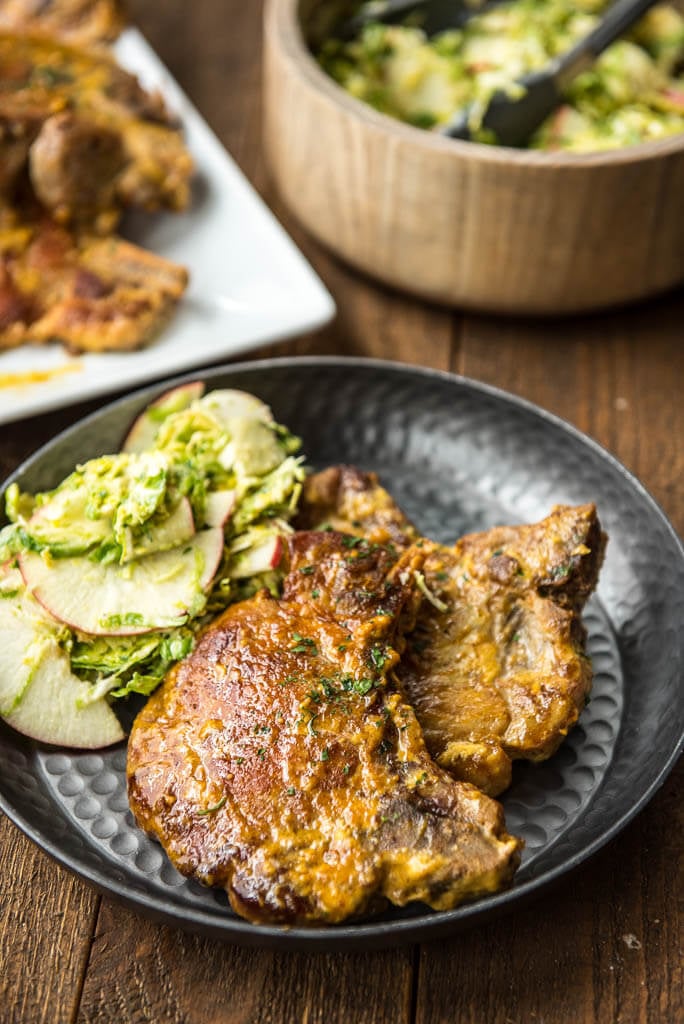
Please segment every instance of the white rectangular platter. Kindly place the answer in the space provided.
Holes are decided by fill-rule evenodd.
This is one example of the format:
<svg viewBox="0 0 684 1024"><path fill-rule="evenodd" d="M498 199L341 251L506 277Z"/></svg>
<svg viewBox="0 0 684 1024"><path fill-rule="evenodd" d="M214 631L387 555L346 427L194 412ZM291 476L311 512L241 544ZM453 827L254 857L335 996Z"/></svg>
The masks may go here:
<svg viewBox="0 0 684 1024"><path fill-rule="evenodd" d="M137 352L70 356L59 345L25 346L0 354L0 423L6 423L187 369L195 365L219 362L267 342L273 342L323 325L336 313L333 300L316 275L137 29L126 29L115 47L118 62L137 75L146 88L159 88L171 108L182 120L186 141L196 165L197 176L191 208L183 214L136 215L125 219L122 235L190 269L191 283L172 320L154 342Z"/></svg>

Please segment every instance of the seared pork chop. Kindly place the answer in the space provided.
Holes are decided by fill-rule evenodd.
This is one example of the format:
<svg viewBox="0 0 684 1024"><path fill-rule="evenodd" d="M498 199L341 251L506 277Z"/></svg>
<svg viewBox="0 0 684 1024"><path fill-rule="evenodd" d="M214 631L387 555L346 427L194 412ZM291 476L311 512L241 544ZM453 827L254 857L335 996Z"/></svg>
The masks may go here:
<svg viewBox="0 0 684 1024"><path fill-rule="evenodd" d="M580 620L581 609L597 583L605 542L593 504L574 508L559 505L547 518L532 526L501 527L462 538L454 547L433 546L425 564L425 580L436 604L424 603L397 672L400 685L415 710L432 756L457 778L468 781L494 796L510 785L512 759L542 760L551 756L577 720L591 688L592 669L585 652L585 633ZM300 517L311 526L331 519L339 529L372 537L384 521L391 520L394 544L414 542L415 530L372 474L363 474L351 467L336 467L306 480Z"/></svg>
<svg viewBox="0 0 684 1024"><path fill-rule="evenodd" d="M375 909L388 900L399 906L418 899L437 909L450 909L465 899L491 892L508 883L519 861L520 842L505 833L501 807L469 785L453 781L429 756L413 711L393 685L392 675L405 630L413 623L420 596L414 583L428 550L410 546L398 559L392 549L333 532L298 532L289 541L290 569L280 601L265 592L229 608L206 632L191 656L175 668L135 721L128 748L129 802L139 826L159 839L179 871L225 889L236 912L255 922L332 923Z"/></svg>
<svg viewBox="0 0 684 1024"><path fill-rule="evenodd" d="M102 233L111 230L124 207L137 206L150 210L165 208L179 211L188 205L193 164L180 133L159 95L146 92L136 78L117 65L109 54L72 46L46 36L0 31L0 165L11 165L14 178L7 171L0 175L5 190L14 186L25 166L19 159L22 146L35 195L54 217L64 222L87 223ZM101 204L93 210L94 198Z"/></svg>
<svg viewBox="0 0 684 1024"><path fill-rule="evenodd" d="M406 655L398 671L401 684L414 707L434 757L457 777L467 779L494 796L510 784L512 759L543 760L552 755L578 719L592 685L592 665L585 652L585 633L579 614L598 577L605 544L593 504L578 507L557 506L547 518L532 526L502 527L464 537L452 548L440 547L425 563L425 581L445 610L434 609L420 615Z"/></svg>
<svg viewBox="0 0 684 1024"><path fill-rule="evenodd" d="M60 341L74 352L134 349L151 340L166 322L184 291L188 280L185 269L120 239L76 234L40 216L31 216L0 207L0 350L26 343Z"/></svg>
<svg viewBox="0 0 684 1024"><path fill-rule="evenodd" d="M382 544L391 543L401 549L420 539L419 532L408 520L389 493L379 485L376 474L363 472L355 467L342 465L330 467L307 477L304 483L301 501L295 523L297 529L307 530L328 527L344 532L360 534L371 542Z"/></svg>

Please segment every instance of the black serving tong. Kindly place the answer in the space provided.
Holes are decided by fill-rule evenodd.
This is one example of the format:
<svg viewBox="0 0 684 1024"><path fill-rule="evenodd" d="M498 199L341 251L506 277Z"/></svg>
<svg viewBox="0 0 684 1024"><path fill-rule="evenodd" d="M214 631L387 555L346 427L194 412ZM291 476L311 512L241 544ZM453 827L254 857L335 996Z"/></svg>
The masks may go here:
<svg viewBox="0 0 684 1024"><path fill-rule="evenodd" d="M524 76L516 83L521 89L497 92L490 98L486 111L477 121L477 130L472 129L471 111L467 108L459 112L440 132L450 137L468 140L475 136L494 140L498 145L516 147L524 145L539 126L563 101L563 92L576 76L590 67L599 55L653 6L658 0L616 0L593 31L565 54L558 57L543 70ZM478 7L453 0L378 0L377 4L367 5L353 18L343 23L342 28L345 33L357 22L354 35L369 21L400 21L416 10L421 12L421 27L429 36L464 23L470 17L492 6L487 3Z"/></svg>
<svg viewBox="0 0 684 1024"><path fill-rule="evenodd" d="M484 2L461 0L372 0L364 5L356 14L341 21L335 27L334 34L335 38L346 40L355 38L367 24L378 22L385 24L392 24L401 22L415 15L415 22L429 37L451 28L458 28L474 15L505 0L491 0Z"/></svg>
<svg viewBox="0 0 684 1024"><path fill-rule="evenodd" d="M589 68L604 50L631 27L658 0L618 0L608 10L594 30L565 54L558 57L545 69L522 77L518 83L522 88L520 96L512 96L503 91L496 92L490 99L486 110L478 125L479 131L494 139L498 145L516 147L524 145L536 129L563 101L563 92L576 76ZM464 110L442 129L442 133L452 138L471 139L470 111Z"/></svg>

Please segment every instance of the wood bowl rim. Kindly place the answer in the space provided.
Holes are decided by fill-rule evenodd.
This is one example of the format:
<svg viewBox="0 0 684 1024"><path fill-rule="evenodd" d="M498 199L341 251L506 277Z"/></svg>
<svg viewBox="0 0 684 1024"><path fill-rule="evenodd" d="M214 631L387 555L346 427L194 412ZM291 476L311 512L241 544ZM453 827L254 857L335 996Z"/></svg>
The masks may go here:
<svg viewBox="0 0 684 1024"><path fill-rule="evenodd" d="M305 41L299 11L302 0L267 0L265 11L265 27L274 26L274 34L284 46L284 52L299 68L307 82L314 90L342 110L382 134L412 143L438 155L465 159L471 162L501 165L516 165L551 171L560 169L581 170L607 166L631 165L675 155L684 156L684 131L665 138L613 149L584 153L557 151L526 150L449 138L414 126L378 111L370 105L351 96L321 68Z"/></svg>

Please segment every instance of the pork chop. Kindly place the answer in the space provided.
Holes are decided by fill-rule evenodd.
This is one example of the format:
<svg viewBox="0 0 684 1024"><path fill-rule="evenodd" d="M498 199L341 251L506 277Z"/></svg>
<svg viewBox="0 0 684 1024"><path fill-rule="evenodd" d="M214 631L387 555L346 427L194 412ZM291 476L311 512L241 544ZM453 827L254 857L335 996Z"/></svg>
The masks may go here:
<svg viewBox="0 0 684 1024"><path fill-rule="evenodd" d="M65 222L86 223L103 234L111 230L124 207L136 206L149 210L165 209L182 210L189 204L193 164L177 125L158 94L145 91L134 76L118 66L111 54L70 45L46 36L0 30L0 165L12 164L13 178L5 171L0 177L6 191L15 184L25 167L19 160L22 142L28 170L36 197L55 218ZM93 197L98 197L103 206L93 210Z"/></svg>
<svg viewBox="0 0 684 1024"><path fill-rule="evenodd" d="M424 567L426 585L435 602L424 604L396 674L404 693L414 708L432 756L456 778L469 781L491 795L501 793L511 782L512 759L539 761L552 755L579 717L591 687L592 671L585 649L585 633L579 613L596 584L606 542L593 504L576 507L560 506L539 523L529 526L500 527L464 537L453 547L433 546ZM415 541L415 530L374 476L349 467L334 467L306 480L300 517L311 526L331 519L339 529L372 537L384 521L391 521L394 543L400 546Z"/></svg>
<svg viewBox="0 0 684 1024"><path fill-rule="evenodd" d="M391 543L400 550L421 538L418 530L413 526L388 492L380 485L376 474L363 472L353 466L343 465L329 467L306 478L298 511L294 524L296 529L306 530L330 527L343 532L360 534L372 543L386 544Z"/></svg>
<svg viewBox="0 0 684 1024"><path fill-rule="evenodd" d="M74 233L41 216L0 206L0 350L26 343L60 341L73 352L135 349L150 341L168 320L186 287L187 273L184 268L114 236L108 238Z"/></svg>
<svg viewBox="0 0 684 1024"><path fill-rule="evenodd" d="M420 596L414 581L428 551L411 546L398 558L389 548L333 532L298 532L289 541L290 569L280 601L265 592L229 608L205 633L192 655L173 670L136 719L128 745L129 802L139 826L159 840L180 872L225 889L234 911L255 922L333 923L377 909L387 901L401 906L417 899L441 910L508 884L518 863L520 842L506 834L500 806L470 785L456 782L430 758L413 711L392 683L404 631L413 623Z"/></svg>

